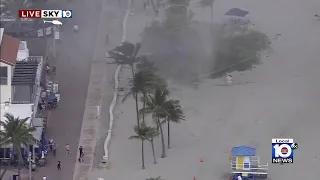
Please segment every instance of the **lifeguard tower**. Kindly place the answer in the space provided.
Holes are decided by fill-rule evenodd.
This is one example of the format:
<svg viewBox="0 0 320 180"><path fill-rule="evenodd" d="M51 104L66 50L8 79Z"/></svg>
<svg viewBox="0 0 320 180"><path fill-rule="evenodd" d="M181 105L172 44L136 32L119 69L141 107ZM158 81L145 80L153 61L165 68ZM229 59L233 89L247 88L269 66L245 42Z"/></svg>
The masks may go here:
<svg viewBox="0 0 320 180"><path fill-rule="evenodd" d="M256 155L256 149L251 147L245 146L240 146L236 147L233 147L231 153L230 161L231 165L231 176L230 180L238 180L239 175L243 180L255 180L258 178L267 178L268 164L262 165L260 165L260 160L259 156Z"/></svg>

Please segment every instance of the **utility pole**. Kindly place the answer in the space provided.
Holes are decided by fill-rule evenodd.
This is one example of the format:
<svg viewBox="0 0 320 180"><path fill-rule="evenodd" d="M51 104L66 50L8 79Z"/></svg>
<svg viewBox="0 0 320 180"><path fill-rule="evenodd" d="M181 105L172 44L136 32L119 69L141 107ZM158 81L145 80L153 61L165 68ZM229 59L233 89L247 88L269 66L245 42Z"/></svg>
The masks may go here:
<svg viewBox="0 0 320 180"><path fill-rule="evenodd" d="M56 55L56 39L55 41L56 37L56 27L57 26L53 25L53 56L55 59Z"/></svg>
<svg viewBox="0 0 320 180"><path fill-rule="evenodd" d="M29 163L29 180L32 180L32 160L31 156L32 156L31 152L29 150L29 155L28 159Z"/></svg>
<svg viewBox="0 0 320 180"><path fill-rule="evenodd" d="M59 26L57 25L53 25L53 58L57 57L56 56L56 40L60 39L59 38Z"/></svg>

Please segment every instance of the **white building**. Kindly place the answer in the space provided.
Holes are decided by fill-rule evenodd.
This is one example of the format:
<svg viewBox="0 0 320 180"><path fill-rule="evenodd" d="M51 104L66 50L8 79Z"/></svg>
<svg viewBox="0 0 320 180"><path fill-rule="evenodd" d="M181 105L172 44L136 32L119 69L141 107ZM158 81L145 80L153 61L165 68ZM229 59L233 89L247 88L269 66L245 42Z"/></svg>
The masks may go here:
<svg viewBox="0 0 320 180"><path fill-rule="evenodd" d="M37 106L39 99L41 90L40 85L40 81L43 63L43 59L41 56L29 57L29 51L25 41L20 41L17 39L4 34L3 29L1 29L0 36L0 43L1 47L0 62L0 117L2 122L7 119L3 116L7 113L11 113L14 117L19 117L19 119L29 118L27 122L30 126L34 126L32 121L36 120ZM43 127L36 127L36 131L31 134L37 139L40 140ZM4 152L6 148L11 148L11 145L10 145L0 147L0 151ZM0 158L7 157L1 153ZM3 126L0 126L0 131L3 131Z"/></svg>
<svg viewBox="0 0 320 180"><path fill-rule="evenodd" d="M11 82L13 74L13 70L16 63L18 50L19 48L20 41L17 39L10 36L5 35L3 30L5 29L1 28L0 33L0 43L1 47L0 62L0 94L1 94L0 98L0 102L1 104L7 101L11 102L12 91L12 87Z"/></svg>

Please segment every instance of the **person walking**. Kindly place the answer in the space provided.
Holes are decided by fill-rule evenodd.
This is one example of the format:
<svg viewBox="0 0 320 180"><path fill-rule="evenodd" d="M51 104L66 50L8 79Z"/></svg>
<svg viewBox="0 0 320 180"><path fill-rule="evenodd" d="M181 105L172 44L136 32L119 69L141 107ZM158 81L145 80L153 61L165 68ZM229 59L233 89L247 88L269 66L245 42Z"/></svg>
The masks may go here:
<svg viewBox="0 0 320 180"><path fill-rule="evenodd" d="M49 146L51 153L53 150L53 139L49 140Z"/></svg>
<svg viewBox="0 0 320 180"><path fill-rule="evenodd" d="M83 153L83 147L81 145L79 148L79 157L81 157Z"/></svg>
<svg viewBox="0 0 320 180"><path fill-rule="evenodd" d="M53 147L53 151L52 151L54 156L56 156L56 152L57 146L54 142Z"/></svg>
<svg viewBox="0 0 320 180"><path fill-rule="evenodd" d="M84 153L83 152L83 148L81 145L79 148L79 156L78 160L79 162L83 162Z"/></svg>
<svg viewBox="0 0 320 180"><path fill-rule="evenodd" d="M70 147L68 143L65 148L66 150L66 155L69 155L70 153Z"/></svg>
<svg viewBox="0 0 320 180"><path fill-rule="evenodd" d="M58 161L57 168L59 170L61 170L61 163L62 162Z"/></svg>

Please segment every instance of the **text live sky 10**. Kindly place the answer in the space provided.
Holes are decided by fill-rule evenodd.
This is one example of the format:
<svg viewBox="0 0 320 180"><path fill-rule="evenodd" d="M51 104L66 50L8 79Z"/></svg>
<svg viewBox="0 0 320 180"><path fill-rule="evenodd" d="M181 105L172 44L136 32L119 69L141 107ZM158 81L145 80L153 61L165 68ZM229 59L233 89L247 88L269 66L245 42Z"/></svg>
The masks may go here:
<svg viewBox="0 0 320 180"><path fill-rule="evenodd" d="M36 18L53 19L68 18L72 18L72 10L19 10L19 18Z"/></svg>

